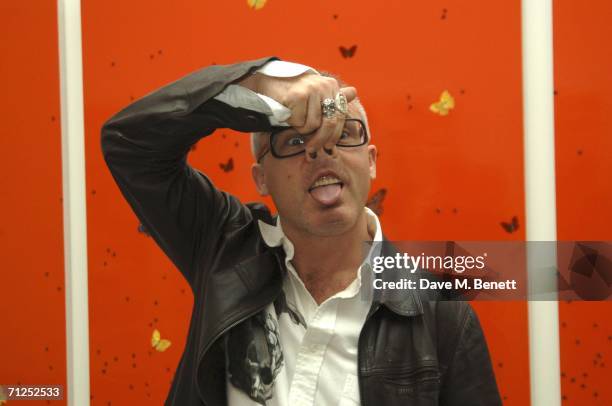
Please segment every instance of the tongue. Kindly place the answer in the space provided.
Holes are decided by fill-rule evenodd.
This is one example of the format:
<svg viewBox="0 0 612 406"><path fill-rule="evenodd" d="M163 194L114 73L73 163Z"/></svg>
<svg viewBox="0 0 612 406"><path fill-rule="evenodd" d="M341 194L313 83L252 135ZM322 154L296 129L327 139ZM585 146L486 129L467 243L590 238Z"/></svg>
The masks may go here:
<svg viewBox="0 0 612 406"><path fill-rule="evenodd" d="M342 188L340 184L333 184L331 185L321 186L311 190L310 193L313 198L318 202L323 205L333 205L338 199L340 195Z"/></svg>

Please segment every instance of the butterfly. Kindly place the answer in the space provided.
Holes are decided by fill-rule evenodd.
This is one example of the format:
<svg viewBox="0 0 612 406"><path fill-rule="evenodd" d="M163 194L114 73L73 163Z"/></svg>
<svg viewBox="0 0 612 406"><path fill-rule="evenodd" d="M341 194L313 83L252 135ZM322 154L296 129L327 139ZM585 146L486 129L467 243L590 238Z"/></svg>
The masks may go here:
<svg viewBox="0 0 612 406"><path fill-rule="evenodd" d="M519 224L517 216L513 216L510 223L502 222L500 222L500 224L506 232L511 233L512 233L518 230L519 226Z"/></svg>
<svg viewBox="0 0 612 406"><path fill-rule="evenodd" d="M349 48L346 48L342 46L339 47L339 49L343 58L352 58L354 55L356 51L357 47L357 45L354 45Z"/></svg>
<svg viewBox="0 0 612 406"><path fill-rule="evenodd" d="M164 352L170 347L171 343L170 341L166 339L162 339L159 330L155 329L153 332L151 339L151 344L154 349L159 352Z"/></svg>
<svg viewBox="0 0 612 406"><path fill-rule="evenodd" d="M444 116L448 115L449 111L455 107L455 100L447 90L444 90L441 95L439 101L435 102L430 105L430 110L434 113L441 115L439 116Z"/></svg>
<svg viewBox="0 0 612 406"><path fill-rule="evenodd" d="M381 215L383 211L382 204L384 200L387 193L387 189L383 188L376 192L370 197L366 203L366 206L370 209L377 215Z"/></svg>
<svg viewBox="0 0 612 406"><path fill-rule="evenodd" d="M267 1L268 0L247 0L247 3L249 7L255 10L258 10L264 7Z"/></svg>
<svg viewBox="0 0 612 406"><path fill-rule="evenodd" d="M220 163L219 165L222 170L227 173L228 172L232 171L234 168L233 158L229 158L229 160L224 164L225 163Z"/></svg>

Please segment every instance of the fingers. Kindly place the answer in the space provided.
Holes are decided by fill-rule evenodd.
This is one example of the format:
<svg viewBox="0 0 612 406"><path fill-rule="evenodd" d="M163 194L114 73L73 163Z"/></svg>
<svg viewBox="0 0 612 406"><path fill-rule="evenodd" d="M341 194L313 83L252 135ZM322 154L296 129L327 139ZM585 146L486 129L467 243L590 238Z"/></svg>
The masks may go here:
<svg viewBox="0 0 612 406"><path fill-rule="evenodd" d="M336 145L342 133L346 117L338 111L333 116L328 118L321 114L321 125L311 138L306 146L306 159L309 161L316 159L316 153L322 148L330 155L335 155L336 151ZM357 90L353 87L345 87L341 89L334 89L332 99L339 92L343 93L349 103L357 97Z"/></svg>
<svg viewBox="0 0 612 406"><path fill-rule="evenodd" d="M321 106L320 95L316 93L311 93L308 99L308 104L304 114L306 114L304 124L303 126L296 126L294 127L299 133L304 134L310 133L320 127L322 118L322 111Z"/></svg>
<svg viewBox="0 0 612 406"><path fill-rule="evenodd" d="M295 84L286 95L287 102L285 105L292 110L292 114L287 123L303 134L310 133L318 129L322 123L322 109L321 104L327 97L333 100L340 89L338 83L335 79L318 75L310 75L302 78L300 82Z"/></svg>
<svg viewBox="0 0 612 406"><path fill-rule="evenodd" d="M304 126L307 120L308 108L309 100L312 94L306 91L305 89L297 88L287 93L287 100L284 104L291 110L291 115L287 123L294 128L300 128Z"/></svg>
<svg viewBox="0 0 612 406"><path fill-rule="evenodd" d="M323 147L326 153L330 155L335 156L336 152L336 145L342 133L344 125L345 117L340 115L337 120L337 123L331 134L323 142Z"/></svg>
<svg viewBox="0 0 612 406"><path fill-rule="evenodd" d="M340 88L337 79L316 75L306 75L296 79L283 95L283 104L291 110L291 116L286 122L302 134L312 134L306 146L306 160L316 159L316 154L323 149L330 155L336 154L336 144L341 136L345 118L343 114L338 111L331 117L325 117L322 111L322 101L328 98L336 101L337 93L342 92L349 103L357 97L357 90L351 86Z"/></svg>
<svg viewBox="0 0 612 406"><path fill-rule="evenodd" d="M345 96L347 100L349 103L356 98L357 94L357 91L355 87L349 86L350 87L346 87L339 89Z"/></svg>
<svg viewBox="0 0 612 406"><path fill-rule="evenodd" d="M337 114L330 118L323 118L321 126L318 129L313 135L306 146L306 158L308 162L316 159L316 155L321 151L322 147L331 155L335 154L336 148L336 144L341 135L344 124L344 117Z"/></svg>

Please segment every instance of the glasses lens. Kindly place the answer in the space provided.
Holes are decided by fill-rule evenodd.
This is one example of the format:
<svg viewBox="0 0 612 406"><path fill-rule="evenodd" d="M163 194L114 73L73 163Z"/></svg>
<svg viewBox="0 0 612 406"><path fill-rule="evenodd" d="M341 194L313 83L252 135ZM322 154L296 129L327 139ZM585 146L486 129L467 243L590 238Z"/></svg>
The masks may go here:
<svg viewBox="0 0 612 406"><path fill-rule="evenodd" d="M301 134L291 127L289 129L281 131L275 134L272 139L272 146L277 155L282 157L297 154L305 150L305 146L313 134Z"/></svg>
<svg viewBox="0 0 612 406"><path fill-rule="evenodd" d="M346 119L344 126L343 131L336 145L343 146L357 146L363 144L365 140L365 130L363 126L359 120L351 119Z"/></svg>
<svg viewBox="0 0 612 406"><path fill-rule="evenodd" d="M306 145L314 133L305 134L301 134L292 128L289 128L273 134L271 141L272 148L276 156L283 157L296 155L304 151ZM344 146L348 147L357 146L364 144L366 140L366 135L365 128L359 119L346 119L342 133L337 143L338 146Z"/></svg>

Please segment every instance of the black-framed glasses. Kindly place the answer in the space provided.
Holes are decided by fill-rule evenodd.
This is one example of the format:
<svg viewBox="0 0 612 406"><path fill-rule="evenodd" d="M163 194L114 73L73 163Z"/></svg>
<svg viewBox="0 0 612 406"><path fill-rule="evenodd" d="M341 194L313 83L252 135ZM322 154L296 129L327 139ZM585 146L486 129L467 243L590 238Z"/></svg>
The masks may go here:
<svg viewBox="0 0 612 406"><path fill-rule="evenodd" d="M265 150L257 159L258 164L269 151L276 158L280 159L287 158L298 155L304 152L306 146L316 131L306 134L301 134L292 127L278 128L272 131L270 137L270 147ZM336 144L339 147L347 148L362 146L368 142L368 135L366 127L364 123L361 119L353 118L346 118L342 133Z"/></svg>

